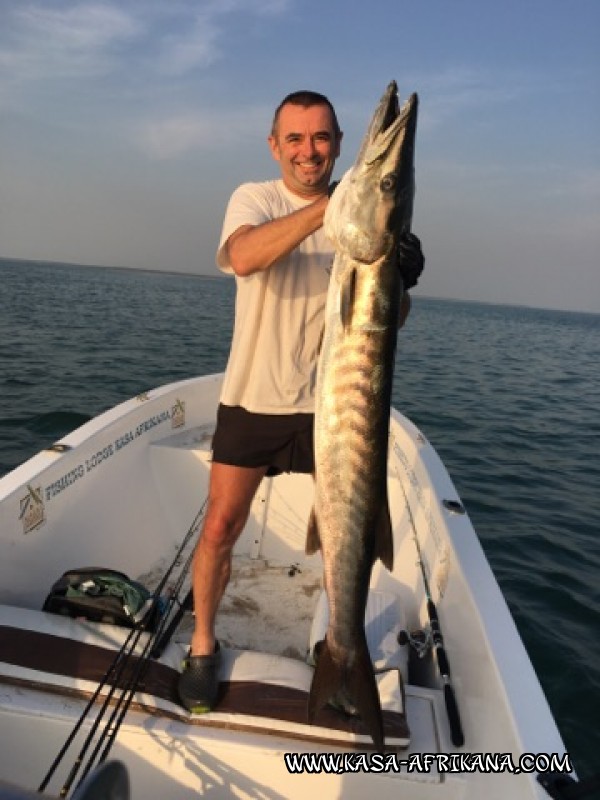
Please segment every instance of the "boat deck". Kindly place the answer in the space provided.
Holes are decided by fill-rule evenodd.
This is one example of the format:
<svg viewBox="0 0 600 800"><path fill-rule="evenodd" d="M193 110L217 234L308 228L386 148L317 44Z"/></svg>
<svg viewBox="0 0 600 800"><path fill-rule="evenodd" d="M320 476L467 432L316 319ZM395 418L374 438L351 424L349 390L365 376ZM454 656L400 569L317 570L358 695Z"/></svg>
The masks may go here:
<svg viewBox="0 0 600 800"><path fill-rule="evenodd" d="M264 737L291 752L324 745L333 753L338 749L371 749L370 739L360 729L360 723L331 709L322 711L315 726L306 722L306 706L313 669L300 660L262 652L224 647L224 654L219 703L214 712L204 715L189 715L176 700L176 683L180 665L186 650L186 643L172 642L159 662L151 662L131 707L134 717L140 713L172 721L170 730L175 739L200 735L209 730ZM127 629L0 605L0 714L9 714L22 722L35 715L40 726L65 725L64 715L71 707L74 722L81 708L72 704L78 699L83 703L92 694L127 635ZM401 760L409 758L411 754L443 752L443 696L440 691L404 684L400 671L392 669L378 675L383 708L387 747ZM440 782L441 778L436 770L426 774L400 773L399 777L422 783ZM185 725L177 734L173 725ZM110 688L104 687L100 700ZM142 640L135 652L141 652Z"/></svg>
<svg viewBox="0 0 600 800"><path fill-rule="evenodd" d="M232 576L217 616L217 636L224 646L239 649L269 653L305 661L308 652L310 630L321 588L321 575L295 564L279 564L264 560L238 556L233 559ZM191 614L178 631L177 640L185 642L192 625Z"/></svg>

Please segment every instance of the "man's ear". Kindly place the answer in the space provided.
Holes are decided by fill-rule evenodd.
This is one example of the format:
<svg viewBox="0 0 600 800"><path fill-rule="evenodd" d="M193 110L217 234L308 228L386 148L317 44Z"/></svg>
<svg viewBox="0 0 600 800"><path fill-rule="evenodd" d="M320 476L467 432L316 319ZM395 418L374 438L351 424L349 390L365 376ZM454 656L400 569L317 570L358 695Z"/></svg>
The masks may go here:
<svg viewBox="0 0 600 800"><path fill-rule="evenodd" d="M336 150L335 158L337 159L340 155L341 151L341 144L343 136L343 132L341 130L337 136L336 149Z"/></svg>
<svg viewBox="0 0 600 800"><path fill-rule="evenodd" d="M267 140L272 156L276 161L280 161L281 156L278 142L276 136L270 135Z"/></svg>

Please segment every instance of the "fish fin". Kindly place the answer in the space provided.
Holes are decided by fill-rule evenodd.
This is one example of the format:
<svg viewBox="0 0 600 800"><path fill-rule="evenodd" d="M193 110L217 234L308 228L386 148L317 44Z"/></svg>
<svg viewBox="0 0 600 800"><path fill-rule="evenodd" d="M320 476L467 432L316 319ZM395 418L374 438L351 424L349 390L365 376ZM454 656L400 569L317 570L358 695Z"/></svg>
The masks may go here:
<svg viewBox="0 0 600 800"><path fill-rule="evenodd" d="M340 291L340 316L343 327L346 328L351 324L353 314L356 285L356 269L351 269L347 275L343 279Z"/></svg>
<svg viewBox="0 0 600 800"><path fill-rule="evenodd" d="M321 544L319 530L314 508L313 507L309 518L305 551L307 555L312 555L321 549Z"/></svg>
<svg viewBox="0 0 600 800"><path fill-rule="evenodd" d="M377 751L384 752L384 734L380 698L371 660L366 641L363 637L356 650L353 666L333 660L326 638L319 650L308 701L308 719L311 725L320 709L337 696L349 701L355 706L362 721L373 741Z"/></svg>
<svg viewBox="0 0 600 800"><path fill-rule="evenodd" d="M388 500L386 492L385 500L381 507L377 524L375 535L375 548L373 561L379 558L388 570L392 572L393 566L394 553L392 527Z"/></svg>

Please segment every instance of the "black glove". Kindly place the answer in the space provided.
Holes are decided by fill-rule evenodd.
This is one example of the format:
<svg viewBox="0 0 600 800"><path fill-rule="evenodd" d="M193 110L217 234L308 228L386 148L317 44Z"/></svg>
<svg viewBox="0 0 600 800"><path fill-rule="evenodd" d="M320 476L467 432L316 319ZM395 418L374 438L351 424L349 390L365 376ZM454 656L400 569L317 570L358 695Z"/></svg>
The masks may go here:
<svg viewBox="0 0 600 800"><path fill-rule="evenodd" d="M409 232L403 235L399 243L397 260L398 266L403 282L404 290L408 290L416 285L424 267L425 260L418 237Z"/></svg>

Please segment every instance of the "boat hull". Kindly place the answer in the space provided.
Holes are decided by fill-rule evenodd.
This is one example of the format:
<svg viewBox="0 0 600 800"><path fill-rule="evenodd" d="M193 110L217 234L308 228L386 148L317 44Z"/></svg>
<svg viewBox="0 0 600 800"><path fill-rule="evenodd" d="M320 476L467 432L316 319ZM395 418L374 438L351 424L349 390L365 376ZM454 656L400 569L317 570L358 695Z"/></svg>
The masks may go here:
<svg viewBox="0 0 600 800"><path fill-rule="evenodd" d="M190 635L184 624L156 664L158 687L147 684L136 692L110 755L126 763L134 798L232 797L304 797L313 790L327 797L362 797L374 790L380 797L525 799L545 797L534 773L441 772L434 763L424 772L423 753L457 758L467 753L505 755L516 766L524 753L565 755L564 745L503 597L451 479L431 444L410 421L394 410L390 424L388 487L394 537L394 569L374 568L371 581L372 617L366 624L378 639L372 652L383 694L388 693L390 721L404 716L407 730L392 740L390 761L374 773L356 767L357 752L369 752L367 739L354 723L342 734L325 719L310 727L301 712L312 672L304 657L324 627L320 555L305 556L304 545L313 489L310 477L287 475L263 481L235 553L236 574L222 614L220 637L225 644L226 674L221 676L223 704L209 715L191 716L178 704L174 688ZM208 485L211 440L222 376L208 376L163 387L118 406L63 438L55 448L39 454L0 481L0 636L0 779L36 788L101 680L99 674L83 671L87 660L98 667L122 646L125 629L57 617L40 611L52 583L67 569L93 565L119 569L155 589L191 528L191 549ZM419 560L424 566L439 616L465 736L463 748L452 746L441 679L432 653L421 659L398 644L398 633L428 628L427 601ZM285 754L336 754L338 772L290 774ZM57 667L49 652L72 653L69 667ZM412 760L413 768L395 772L392 761ZM56 775L47 791L58 793L64 776ZM377 625L390 619L382 638Z"/></svg>

